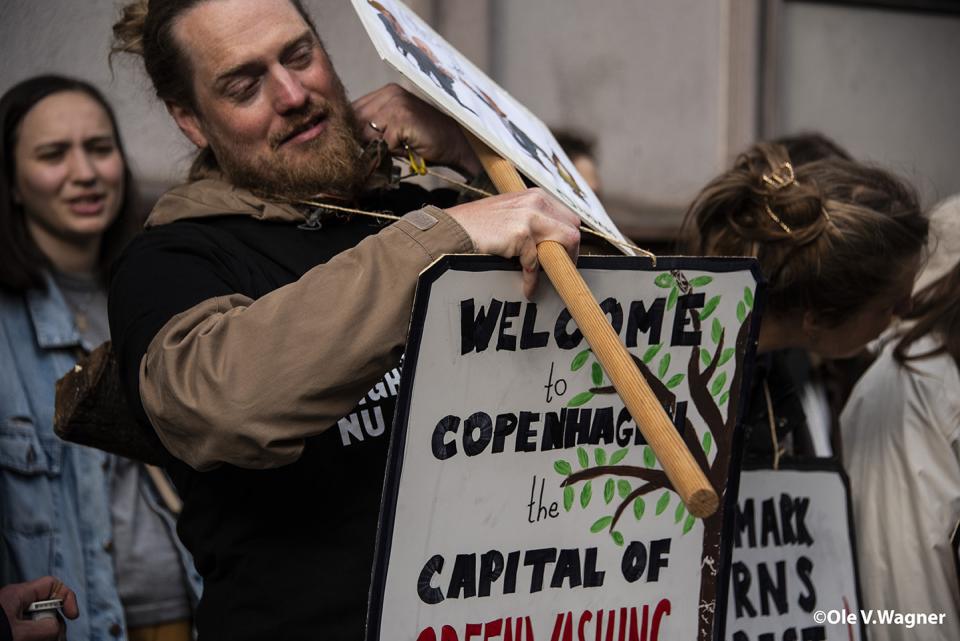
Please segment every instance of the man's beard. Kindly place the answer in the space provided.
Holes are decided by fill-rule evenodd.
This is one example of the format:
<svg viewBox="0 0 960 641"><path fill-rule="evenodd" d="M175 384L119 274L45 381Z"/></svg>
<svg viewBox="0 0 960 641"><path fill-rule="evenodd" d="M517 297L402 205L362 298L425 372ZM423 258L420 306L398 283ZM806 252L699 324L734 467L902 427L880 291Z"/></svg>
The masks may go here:
<svg viewBox="0 0 960 641"><path fill-rule="evenodd" d="M357 135L358 129L355 115L343 93L331 100L325 100L319 105L313 100L301 110L303 114L290 122L284 132L270 140L271 153L250 156L245 148L226 138L211 142L219 165L231 183L261 195L293 200L325 195L348 200L354 197L363 185L369 170L360 160L362 151ZM325 114L325 127L318 137L290 148L283 145L283 141L306 129L321 114Z"/></svg>

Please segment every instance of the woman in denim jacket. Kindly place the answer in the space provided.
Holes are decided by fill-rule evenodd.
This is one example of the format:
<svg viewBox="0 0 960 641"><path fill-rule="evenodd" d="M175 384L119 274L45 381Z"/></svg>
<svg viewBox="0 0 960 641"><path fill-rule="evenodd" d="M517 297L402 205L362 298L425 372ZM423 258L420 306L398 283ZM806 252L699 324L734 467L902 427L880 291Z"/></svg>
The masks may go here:
<svg viewBox="0 0 960 641"><path fill-rule="evenodd" d="M174 517L159 499L156 483L143 465L59 440L53 430L54 382L73 367L78 357L108 338L105 280L107 269L137 225L133 208L133 184L111 108L95 88L79 80L43 75L17 84L0 99L2 174L0 182L0 585L55 575L76 590L81 617L66 624L70 639L109 640L138 637L138 631L173 627L188 639L190 612L200 586L191 562L174 535Z"/></svg>

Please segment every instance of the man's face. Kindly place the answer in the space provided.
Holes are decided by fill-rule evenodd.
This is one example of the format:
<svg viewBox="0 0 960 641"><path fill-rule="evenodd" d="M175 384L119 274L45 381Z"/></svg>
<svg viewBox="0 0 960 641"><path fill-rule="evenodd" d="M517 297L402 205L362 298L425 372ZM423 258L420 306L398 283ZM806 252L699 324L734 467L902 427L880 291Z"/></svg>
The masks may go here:
<svg viewBox="0 0 960 641"><path fill-rule="evenodd" d="M184 133L199 147L210 146L229 181L239 186L286 197L304 197L322 192L348 196L356 190L364 174L358 163L360 152L353 112L341 84L315 34L288 0L208 0L192 8L175 22L173 34L192 65L196 110L171 105L171 112Z"/></svg>

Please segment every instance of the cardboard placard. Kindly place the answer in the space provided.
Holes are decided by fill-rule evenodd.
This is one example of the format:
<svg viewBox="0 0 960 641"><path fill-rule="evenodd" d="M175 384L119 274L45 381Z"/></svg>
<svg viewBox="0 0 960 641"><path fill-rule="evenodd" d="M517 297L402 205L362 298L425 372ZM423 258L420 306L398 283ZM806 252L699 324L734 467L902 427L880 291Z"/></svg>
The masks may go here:
<svg viewBox="0 0 960 641"><path fill-rule="evenodd" d="M859 641L865 638L860 612L860 596L853 525L848 480L841 467L829 458L784 466L779 469L742 470L733 538L733 555L728 596L725 639L729 641L770 641L784 639L800 641ZM844 612L856 615L856 622L819 620L818 612Z"/></svg>
<svg viewBox="0 0 960 641"><path fill-rule="evenodd" d="M509 160L537 185L548 191L577 213L589 227L626 242L626 238L616 227L597 198L561 148L546 125L448 43L399 0L351 0L380 56L413 83L424 96L504 158ZM632 253L629 249L618 246L623 252Z"/></svg>
<svg viewBox="0 0 960 641"><path fill-rule="evenodd" d="M689 516L555 291L545 283L531 302L519 292L516 263L491 257L447 256L423 273L418 288L391 444L368 621L368 641L402 638L420 641L600 639L604 641L706 640L718 630L717 596L724 591L739 462L739 420L759 324L756 306L763 296L753 259L659 258L655 267L648 258L582 257L578 268L687 444L724 500L718 513L703 521Z"/></svg>

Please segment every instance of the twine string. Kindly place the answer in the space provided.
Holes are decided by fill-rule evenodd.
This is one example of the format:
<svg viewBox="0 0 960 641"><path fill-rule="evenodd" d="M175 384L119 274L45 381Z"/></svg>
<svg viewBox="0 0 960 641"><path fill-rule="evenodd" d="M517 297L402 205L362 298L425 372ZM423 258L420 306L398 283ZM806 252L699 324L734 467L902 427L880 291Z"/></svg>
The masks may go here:
<svg viewBox="0 0 960 641"><path fill-rule="evenodd" d="M410 158L399 157L399 160L406 163L410 169L410 173L399 178L400 181L425 175L429 175L458 188L473 192L484 197L490 197L496 195L485 190L454 179L434 171L426 165L425 161L421 157L417 163L411 151ZM341 213L365 216L379 219L395 221L400 220L400 216L384 212L366 210L338 205L307 199L300 199L288 202L299 204ZM585 233L602 239L618 247L630 249L650 259L655 267L657 259L655 254L636 245L625 241L610 234L592 229L584 225L580 225L579 229L581 233Z"/></svg>
<svg viewBox="0 0 960 641"><path fill-rule="evenodd" d="M767 381L765 378L763 383L767 412L770 431L773 450L773 470L779 470L780 457L786 450L781 448L776 430L775 418L772 406L772 400Z"/></svg>

